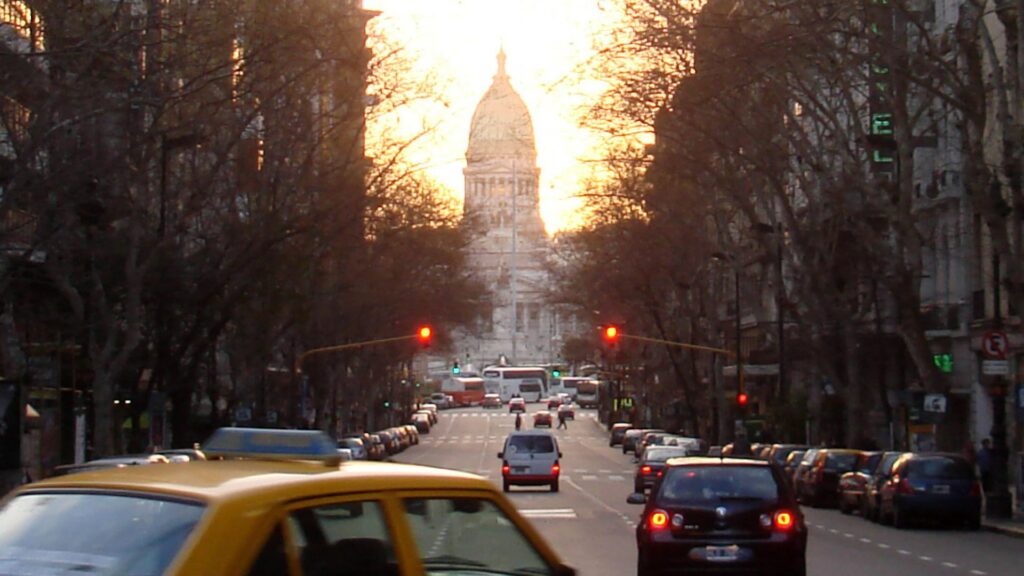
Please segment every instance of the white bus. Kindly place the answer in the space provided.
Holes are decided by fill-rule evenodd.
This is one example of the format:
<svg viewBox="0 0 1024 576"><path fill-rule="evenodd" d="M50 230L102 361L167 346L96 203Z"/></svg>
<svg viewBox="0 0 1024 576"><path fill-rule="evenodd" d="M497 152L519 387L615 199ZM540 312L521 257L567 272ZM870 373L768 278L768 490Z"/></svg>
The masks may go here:
<svg viewBox="0 0 1024 576"><path fill-rule="evenodd" d="M473 377L449 377L442 381L442 385L441 389L444 394L451 395L454 401L454 405L459 407L480 405L483 399L485 393L484 379Z"/></svg>
<svg viewBox="0 0 1024 576"><path fill-rule="evenodd" d="M552 381L550 388L550 394L566 393L575 401L577 401L578 391L578 385L582 382L586 382L591 381L591 378L585 377L563 377Z"/></svg>
<svg viewBox="0 0 1024 576"><path fill-rule="evenodd" d="M600 382L596 380L585 379L577 383L576 402L581 408L598 408L600 401Z"/></svg>
<svg viewBox="0 0 1024 576"><path fill-rule="evenodd" d="M538 402L547 395L547 374L544 368L536 367L490 366L484 369L482 373L486 393L499 394L503 402L507 402L511 398L517 396L521 397L527 402Z"/></svg>

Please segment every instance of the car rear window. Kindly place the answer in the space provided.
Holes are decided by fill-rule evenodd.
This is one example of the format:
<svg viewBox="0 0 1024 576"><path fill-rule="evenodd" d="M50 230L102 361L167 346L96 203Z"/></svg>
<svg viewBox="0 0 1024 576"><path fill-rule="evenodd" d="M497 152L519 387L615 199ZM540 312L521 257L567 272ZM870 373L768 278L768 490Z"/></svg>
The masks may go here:
<svg viewBox="0 0 1024 576"><path fill-rule="evenodd" d="M73 566L76 574L163 574L204 512L204 507L197 503L140 496L94 493L61 493L20 494L0 509L0 573L7 575L63 574Z"/></svg>
<svg viewBox="0 0 1024 576"><path fill-rule="evenodd" d="M858 454L854 453L829 453L826 455L825 468L827 470L846 471L853 470L856 465Z"/></svg>
<svg viewBox="0 0 1024 576"><path fill-rule="evenodd" d="M779 497L779 488L768 466L750 466L726 465L724 466L683 466L671 468L663 481L658 497L658 501L667 504L679 504L697 502L710 502L736 500L752 500L777 501Z"/></svg>
<svg viewBox="0 0 1024 576"><path fill-rule="evenodd" d="M936 457L916 458L908 462L908 471L910 476L916 478L973 478L973 471L970 465L964 460Z"/></svg>
<svg viewBox="0 0 1024 576"><path fill-rule="evenodd" d="M512 453L526 453L530 454L547 453L555 452L553 441L551 437L544 435L519 435L510 437L506 451Z"/></svg>
<svg viewBox="0 0 1024 576"><path fill-rule="evenodd" d="M685 448L672 448L668 449L658 448L651 448L644 452L644 460L650 462L663 462L670 458L681 457L687 456L688 452Z"/></svg>

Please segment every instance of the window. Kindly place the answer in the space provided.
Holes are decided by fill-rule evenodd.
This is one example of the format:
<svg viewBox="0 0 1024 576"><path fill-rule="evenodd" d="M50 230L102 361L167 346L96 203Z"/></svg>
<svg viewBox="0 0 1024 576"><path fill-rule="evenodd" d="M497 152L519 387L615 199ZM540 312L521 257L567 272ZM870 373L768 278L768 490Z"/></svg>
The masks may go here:
<svg viewBox="0 0 1024 576"><path fill-rule="evenodd" d="M506 448L506 452L513 453L527 453L531 454L546 453L550 453L555 451L553 441L551 437L544 435L516 435L510 437Z"/></svg>
<svg viewBox="0 0 1024 576"><path fill-rule="evenodd" d="M461 570L474 573L529 574L552 574L551 569L509 518L492 501L476 498L431 499L410 499L405 501L405 510L408 523L413 534L420 557L428 574L438 574Z"/></svg>
<svg viewBox="0 0 1024 576"><path fill-rule="evenodd" d="M778 499L778 487L769 467L765 466L688 466L671 469L663 483L659 497L659 501L671 503L682 503L708 501L716 502L734 500L763 500L774 501Z"/></svg>
<svg viewBox="0 0 1024 576"><path fill-rule="evenodd" d="M374 576L397 575L399 571L392 541L379 503L375 501L356 501L329 504L292 511L288 519L292 537L298 552L305 576Z"/></svg>

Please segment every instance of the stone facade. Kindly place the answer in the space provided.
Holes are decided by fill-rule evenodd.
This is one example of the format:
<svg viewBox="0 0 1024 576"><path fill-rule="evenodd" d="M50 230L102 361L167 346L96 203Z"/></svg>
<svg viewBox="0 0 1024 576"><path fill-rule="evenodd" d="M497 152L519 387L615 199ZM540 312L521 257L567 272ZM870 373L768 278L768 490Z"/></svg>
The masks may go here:
<svg viewBox="0 0 1024 576"><path fill-rule="evenodd" d="M465 327L456 339L455 351L460 361L478 367L494 363L503 356L512 364L540 364L554 361L561 349L562 331L555 308L548 303L550 240L545 231L539 208L539 188L540 170L537 166L534 133L529 110L513 87L505 70L505 53L498 53L498 69L492 84L480 101L473 116L466 155L464 221L474 232L474 239L469 248L470 267L489 289L491 307L474 326Z"/></svg>

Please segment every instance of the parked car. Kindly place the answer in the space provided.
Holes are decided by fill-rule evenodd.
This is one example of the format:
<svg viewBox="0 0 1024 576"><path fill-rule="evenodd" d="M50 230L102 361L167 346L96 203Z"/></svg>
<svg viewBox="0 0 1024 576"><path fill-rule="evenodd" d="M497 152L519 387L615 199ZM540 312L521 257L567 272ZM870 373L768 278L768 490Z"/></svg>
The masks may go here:
<svg viewBox="0 0 1024 576"><path fill-rule="evenodd" d="M642 436L648 429L638 428L631 428L624 433L623 440L621 445L623 454L634 451L637 443L641 440Z"/></svg>
<svg viewBox="0 0 1024 576"><path fill-rule="evenodd" d="M362 439L358 438L342 438L337 441L338 447L350 450L353 460L368 460L368 453Z"/></svg>
<svg viewBox="0 0 1024 576"><path fill-rule="evenodd" d="M917 519L938 520L965 526L975 530L981 526L981 487L972 464L961 455L945 453L906 453L901 456L893 466L892 474L883 483L880 490L879 517L886 523L890 523L897 528L904 528Z"/></svg>
<svg viewBox="0 0 1024 576"><path fill-rule="evenodd" d="M792 478L792 483L795 493L799 496L801 493L801 487L805 477L821 449L822 448L808 448L804 453L799 463L794 470Z"/></svg>
<svg viewBox="0 0 1024 576"><path fill-rule="evenodd" d="M634 492L643 492L652 487L661 476L667 460L678 457L684 457L688 455L687 449L682 447L674 447L652 446L644 452L643 456L637 464L634 476Z"/></svg>
<svg viewBox="0 0 1024 576"><path fill-rule="evenodd" d="M552 417L550 412L544 411L536 411L533 416L533 428L542 427L546 427L550 428L552 425Z"/></svg>
<svg viewBox="0 0 1024 576"><path fill-rule="evenodd" d="M421 414L427 417L428 421L431 426L435 425L437 422L437 418L431 411L422 409L415 412L414 414Z"/></svg>
<svg viewBox="0 0 1024 576"><path fill-rule="evenodd" d="M563 454L559 451L557 440L550 431L515 431L506 438L502 451L497 454L502 461L503 490L507 493L512 485L548 485L552 492L559 492L560 460Z"/></svg>
<svg viewBox="0 0 1024 576"><path fill-rule="evenodd" d="M773 444L770 448L766 459L771 462L781 467L785 466L789 454L797 450L805 450L809 447L805 445L795 444Z"/></svg>
<svg viewBox="0 0 1024 576"><path fill-rule="evenodd" d="M412 415L412 423L416 428L418 432L426 434L430 432L431 426L429 417L427 414L418 412Z"/></svg>
<svg viewBox="0 0 1024 576"><path fill-rule="evenodd" d="M839 493L839 479L841 475L854 469L861 451L850 449L834 449L830 448L818 451L813 461L797 486L797 493L800 501L816 507L823 506L834 506L838 503Z"/></svg>
<svg viewBox="0 0 1024 576"><path fill-rule="evenodd" d="M637 492L629 496L627 503L646 504L636 529L638 554L637 575L642 576L656 574L723 573L804 575L806 571L807 530L801 510L791 489L778 468L766 462L750 459L727 459L697 457L669 459L662 477L648 496Z"/></svg>
<svg viewBox="0 0 1024 576"><path fill-rule="evenodd" d="M639 459L642 455L643 451L649 443L653 441L652 435L663 435L668 433L664 430L660 429L646 429L643 433L638 441L637 440L633 447L634 457Z"/></svg>
<svg viewBox="0 0 1024 576"><path fill-rule="evenodd" d="M839 481L839 497L838 506L840 511L845 514L863 510L865 506L864 501L867 482L882 456L882 452L878 451L863 452L858 458L853 470L841 475Z"/></svg>
<svg viewBox="0 0 1024 576"><path fill-rule="evenodd" d="M431 403L424 403L420 405L418 412L419 411L426 411L429 413L431 420L431 424L433 425L437 424L438 420L438 409L436 405Z"/></svg>
<svg viewBox="0 0 1024 576"><path fill-rule="evenodd" d="M632 424L623 422L613 423L610 433L609 444L610 448L622 444L624 435L625 435L626 431L632 428Z"/></svg>
<svg viewBox="0 0 1024 576"><path fill-rule="evenodd" d="M790 483L793 487L796 470L802 460L806 450L798 450L791 451L782 467L784 475Z"/></svg>
<svg viewBox="0 0 1024 576"><path fill-rule="evenodd" d="M383 440L379 434L369 434L368 437L369 441L367 451L368 449L368 455L370 460L375 460L377 461L384 460L387 455L387 452Z"/></svg>
<svg viewBox="0 0 1024 576"><path fill-rule="evenodd" d="M485 394L481 402L481 407L487 409L500 409L503 404L499 395L497 394Z"/></svg>
<svg viewBox="0 0 1024 576"><path fill-rule="evenodd" d="M893 466L903 453L898 451L887 451L882 453L880 460L866 481L864 498L861 500L864 507L861 511L862 517L874 521L878 521L879 501L880 490L882 485L889 477L892 473Z"/></svg>
<svg viewBox="0 0 1024 576"><path fill-rule="evenodd" d="M430 395L429 399L432 404L436 405L438 409L447 409L452 408L453 404L449 403L449 396L443 393L437 392Z"/></svg>

